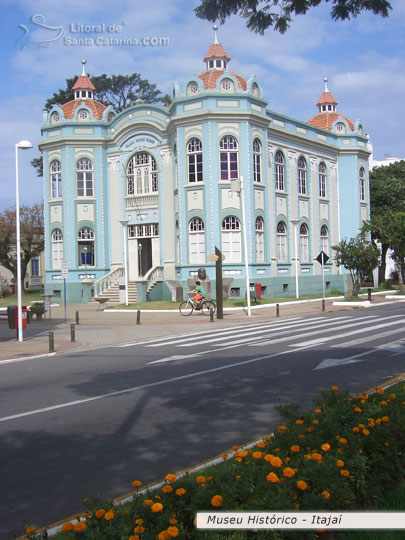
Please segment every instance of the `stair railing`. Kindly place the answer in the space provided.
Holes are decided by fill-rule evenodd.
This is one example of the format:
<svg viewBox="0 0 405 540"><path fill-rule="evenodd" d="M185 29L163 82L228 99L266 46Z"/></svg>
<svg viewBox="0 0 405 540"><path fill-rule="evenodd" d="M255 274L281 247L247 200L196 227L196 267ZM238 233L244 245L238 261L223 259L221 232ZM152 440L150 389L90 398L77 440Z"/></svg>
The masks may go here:
<svg viewBox="0 0 405 540"><path fill-rule="evenodd" d="M95 282L93 286L94 287L95 295L97 296L101 294L108 289L113 285L118 282L121 277L124 277L124 267L120 267L113 270Z"/></svg>

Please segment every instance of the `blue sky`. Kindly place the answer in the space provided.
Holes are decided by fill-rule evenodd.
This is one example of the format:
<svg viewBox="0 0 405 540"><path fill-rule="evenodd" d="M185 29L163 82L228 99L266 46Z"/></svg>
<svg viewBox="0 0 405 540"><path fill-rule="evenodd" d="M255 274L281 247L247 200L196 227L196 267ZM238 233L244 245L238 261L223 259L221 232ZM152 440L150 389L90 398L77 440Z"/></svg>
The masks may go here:
<svg viewBox="0 0 405 540"><path fill-rule="evenodd" d="M2 86L0 90L0 156L3 167L0 177L0 211L15 204L15 167L14 144L22 139L28 139L34 144L34 150L20 151L20 202L29 205L42 200L42 183L29 163L32 158L39 156L38 145L44 102L56 91L65 87L65 79L81 73L81 59L86 58L88 71L93 75L139 73L157 86L162 92L171 94L174 80L184 85L188 77L204 70L203 58L213 40L212 24L195 18L193 8L199 4L199 0L155 0L148 2L137 0L64 0L0 0ZM367 13L351 21L335 22L330 17L327 3L296 19L287 34L281 35L269 29L263 36L250 33L242 19L235 17L219 28L218 35L220 41L231 57L230 69L246 77L256 74L262 86L270 109L307 122L317 112L316 103L323 90L323 77L327 75L329 88L339 103L338 111L354 120L361 119L373 145L375 159L384 159L385 154L405 158L404 136L405 114L404 98L405 90L405 1L391 0L393 11L387 20ZM168 45L143 47L106 45L74 45L72 39L97 38L168 38ZM100 33L78 32L80 25L104 25L106 30ZM32 22L33 15L40 16L36 20L55 29L45 29ZM64 37L49 42L61 31ZM35 41L49 41L44 45L36 46ZM24 37L25 31L18 25L24 25L30 32Z"/></svg>

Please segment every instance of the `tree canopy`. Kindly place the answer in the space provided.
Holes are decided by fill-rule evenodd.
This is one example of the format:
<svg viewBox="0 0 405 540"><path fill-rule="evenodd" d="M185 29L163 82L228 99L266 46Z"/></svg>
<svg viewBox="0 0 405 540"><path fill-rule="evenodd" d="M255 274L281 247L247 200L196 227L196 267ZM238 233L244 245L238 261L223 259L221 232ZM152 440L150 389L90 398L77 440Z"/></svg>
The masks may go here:
<svg viewBox="0 0 405 540"><path fill-rule="evenodd" d="M266 29L272 27L281 33L285 33L295 15L304 15L309 10L323 3L331 3L331 17L335 20L343 20L355 17L364 11L370 11L383 17L387 17L392 7L389 1L385 0L201 0L201 4L195 9L197 17L213 22L218 21L222 24L232 15L237 14L247 20L246 26L251 30L262 35Z"/></svg>
<svg viewBox="0 0 405 540"><path fill-rule="evenodd" d="M29 262L34 256L38 256L44 250L44 233L43 204L37 203L31 207L25 206L20 206L20 235L21 257L21 273L22 289L24 289L24 281ZM17 283L16 237L16 213L15 208L9 208L0 213L0 264L13 273L14 283Z"/></svg>

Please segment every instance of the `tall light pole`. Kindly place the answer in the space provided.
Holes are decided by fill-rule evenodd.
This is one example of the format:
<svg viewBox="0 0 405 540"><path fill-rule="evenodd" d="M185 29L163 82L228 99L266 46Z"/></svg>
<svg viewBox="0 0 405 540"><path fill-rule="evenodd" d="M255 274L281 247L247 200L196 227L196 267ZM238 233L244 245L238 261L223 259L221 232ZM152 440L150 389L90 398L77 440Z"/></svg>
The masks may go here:
<svg viewBox="0 0 405 540"><path fill-rule="evenodd" d="M298 238L297 231L299 220L300 219L292 219L291 222L294 226L295 248L294 252L295 254L295 270L296 292L296 298L299 298L299 288L298 267Z"/></svg>
<svg viewBox="0 0 405 540"><path fill-rule="evenodd" d="M33 148L32 143L26 140L23 140L15 144L16 174L16 230L17 274L18 319L18 341L23 342L22 315L21 284L21 248L20 225L20 213L19 190L19 173L18 150L20 149L24 150Z"/></svg>
<svg viewBox="0 0 405 540"><path fill-rule="evenodd" d="M123 227L124 247L124 269L125 291L125 303L127 307L129 302L128 297L128 274L127 253L127 225L129 220L127 219L119 220Z"/></svg>

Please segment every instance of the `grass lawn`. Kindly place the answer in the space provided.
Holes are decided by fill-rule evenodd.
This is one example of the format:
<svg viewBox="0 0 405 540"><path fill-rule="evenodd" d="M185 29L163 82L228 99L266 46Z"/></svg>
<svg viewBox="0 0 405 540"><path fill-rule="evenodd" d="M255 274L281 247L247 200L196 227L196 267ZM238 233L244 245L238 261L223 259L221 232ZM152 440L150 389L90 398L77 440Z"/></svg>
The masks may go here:
<svg viewBox="0 0 405 540"><path fill-rule="evenodd" d="M41 290L27 290L22 295L22 305L30 305L34 301L42 301L45 299L40 295L44 292ZM13 294L6 297L0 297L0 307L6 307L12 305L17 305L18 301L17 294Z"/></svg>

